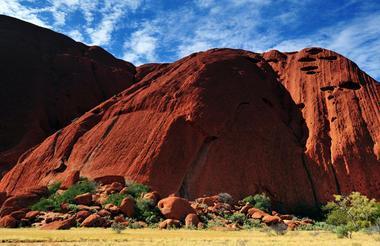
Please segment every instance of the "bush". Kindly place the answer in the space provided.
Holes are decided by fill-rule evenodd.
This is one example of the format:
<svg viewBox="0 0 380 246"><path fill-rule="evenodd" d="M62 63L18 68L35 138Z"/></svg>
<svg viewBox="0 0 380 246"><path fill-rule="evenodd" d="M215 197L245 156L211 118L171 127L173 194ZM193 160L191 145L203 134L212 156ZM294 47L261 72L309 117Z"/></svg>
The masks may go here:
<svg viewBox="0 0 380 246"><path fill-rule="evenodd" d="M52 197L48 197L50 198L42 198L36 203L30 207L31 210L40 211L60 211L60 204L58 204L56 200Z"/></svg>
<svg viewBox="0 0 380 246"><path fill-rule="evenodd" d="M133 197L137 199L138 198L140 198L143 193L147 193L150 190L148 186L142 184L136 183L130 183L127 189L127 193L131 195Z"/></svg>
<svg viewBox="0 0 380 246"><path fill-rule="evenodd" d="M60 205L63 203L70 203L70 204L74 203L74 198L78 195L83 194L89 192L94 192L96 188L96 184L94 182L86 180L82 180L75 184L71 187L61 194L57 194L56 191L47 198L41 198L38 202L31 206L31 210L46 211L54 211L58 212L61 211ZM54 185L55 186L49 190L53 191L57 185Z"/></svg>
<svg viewBox="0 0 380 246"><path fill-rule="evenodd" d="M247 220L247 216L246 218L245 214L241 213L235 213L226 217L234 223L241 225L243 225L246 220Z"/></svg>
<svg viewBox="0 0 380 246"><path fill-rule="evenodd" d="M112 204L118 206L120 206L122 200L128 196L129 195L117 193L115 194L110 194L107 199L104 203L104 205L107 204Z"/></svg>
<svg viewBox="0 0 380 246"><path fill-rule="evenodd" d="M245 229L262 228L263 226L263 225L260 220L256 219L246 219L243 224L242 228Z"/></svg>
<svg viewBox="0 0 380 246"><path fill-rule="evenodd" d="M334 231L336 227L336 226L328 224L325 222L317 222L314 224L303 224L298 226L297 229L297 230L304 231Z"/></svg>
<svg viewBox="0 0 380 246"><path fill-rule="evenodd" d="M56 193L59 189L61 185L61 182L54 182L53 184L48 186L49 195L52 195Z"/></svg>
<svg viewBox="0 0 380 246"><path fill-rule="evenodd" d="M135 217L136 219L144 221L149 224L153 223L157 223L160 221L162 217L159 209L154 205L153 201L141 198L137 198L136 201L135 213Z"/></svg>
<svg viewBox="0 0 380 246"><path fill-rule="evenodd" d="M92 181L87 180L83 180L78 182L66 190L62 195L56 197L58 201L59 199L60 203L74 203L74 198L78 195L86 193L92 193L95 191L96 187L96 183Z"/></svg>
<svg viewBox="0 0 380 246"><path fill-rule="evenodd" d="M124 229L125 231L126 227L124 224L115 222L113 224L112 222L111 229L114 231L118 234L120 234Z"/></svg>
<svg viewBox="0 0 380 246"><path fill-rule="evenodd" d="M211 219L207 221L207 228L218 227L223 227L224 225L224 223L222 219L217 217L218 218Z"/></svg>
<svg viewBox="0 0 380 246"><path fill-rule="evenodd" d="M253 195L252 195L245 197L242 201L246 203L248 203L252 205L253 207L255 204L255 200Z"/></svg>
<svg viewBox="0 0 380 246"><path fill-rule="evenodd" d="M375 199L370 200L366 196L362 195L358 192L353 192L348 196L335 195L335 200L331 202L327 203L327 205L323 207L323 210L327 212L326 222L333 225L340 226L345 226L349 229L353 231L357 231L368 227L374 225L378 217L378 207Z"/></svg>
<svg viewBox="0 0 380 246"><path fill-rule="evenodd" d="M233 202L233 198L230 194L226 193L219 193L218 196L219 200L223 203L232 204Z"/></svg>
<svg viewBox="0 0 380 246"><path fill-rule="evenodd" d="M351 238L352 232L348 227L349 226L342 225L341 226L337 226L335 230L336 235L337 233L338 238L342 238L346 237L347 238Z"/></svg>
<svg viewBox="0 0 380 246"><path fill-rule="evenodd" d="M251 195L243 199L243 202L248 203L249 203L254 206L254 207L264 211L270 211L271 207L271 203L270 198L264 193L260 193L262 194L257 194L253 196Z"/></svg>

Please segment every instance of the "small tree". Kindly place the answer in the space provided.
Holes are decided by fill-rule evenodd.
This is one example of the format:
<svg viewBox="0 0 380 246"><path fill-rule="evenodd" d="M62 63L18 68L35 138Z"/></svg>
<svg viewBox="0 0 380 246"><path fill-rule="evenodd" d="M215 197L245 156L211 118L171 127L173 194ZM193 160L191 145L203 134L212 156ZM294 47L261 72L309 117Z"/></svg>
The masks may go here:
<svg viewBox="0 0 380 246"><path fill-rule="evenodd" d="M378 216L377 214L378 212L377 204L375 199L370 200L366 196L362 195L358 192L353 192L348 196L334 195L335 200L326 204L323 208L327 213L326 223L338 226L336 232L338 236L345 237L351 237L351 233L370 226L375 224L375 222Z"/></svg>
<svg viewBox="0 0 380 246"><path fill-rule="evenodd" d="M243 199L243 202L249 203L255 207L262 210L267 211L269 211L271 208L271 203L270 199L265 193L261 193L261 194L252 195L248 196Z"/></svg>

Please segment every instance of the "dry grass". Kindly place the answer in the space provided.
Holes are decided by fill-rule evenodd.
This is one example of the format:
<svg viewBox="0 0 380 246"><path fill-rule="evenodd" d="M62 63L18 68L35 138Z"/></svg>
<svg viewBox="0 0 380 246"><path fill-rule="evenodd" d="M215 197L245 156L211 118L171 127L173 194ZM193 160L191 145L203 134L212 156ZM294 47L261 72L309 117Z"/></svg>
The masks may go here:
<svg viewBox="0 0 380 246"><path fill-rule="evenodd" d="M155 245L159 246L168 245L178 245L182 246L199 245L229 245L233 246L264 245L333 245L333 246L344 245L360 246L361 245L380 245L380 239L379 235L373 236L362 233L355 233L352 239L338 239L336 235L330 232L302 231L289 232L285 235L279 236L266 232L262 232L257 230L251 231L219 231L203 230L199 231L193 230L169 230L147 229L126 230L119 234L116 233L110 229L100 229L74 229L63 231L45 231L37 229L0 229L0 242L4 245L88 245L92 246L99 245Z"/></svg>

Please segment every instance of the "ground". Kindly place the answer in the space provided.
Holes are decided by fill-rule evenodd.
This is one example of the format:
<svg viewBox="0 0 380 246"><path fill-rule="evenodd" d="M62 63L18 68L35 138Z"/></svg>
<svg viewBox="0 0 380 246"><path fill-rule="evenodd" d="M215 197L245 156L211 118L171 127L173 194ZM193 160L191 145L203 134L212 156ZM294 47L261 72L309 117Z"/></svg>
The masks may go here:
<svg viewBox="0 0 380 246"><path fill-rule="evenodd" d="M119 234L110 229L74 229L62 231L46 231L32 228L34 229L0 229L0 244L5 245L87 245L93 246L98 245L174 245L188 246L193 245L229 245L233 246L258 245L334 245L332 246L347 245L357 246L364 245L380 245L380 235L368 235L364 233L354 233L352 239L338 239L336 235L330 232L318 231L290 231L286 235L278 236L271 233L257 230L231 231L191 230L180 229L176 230L140 229L128 229Z"/></svg>

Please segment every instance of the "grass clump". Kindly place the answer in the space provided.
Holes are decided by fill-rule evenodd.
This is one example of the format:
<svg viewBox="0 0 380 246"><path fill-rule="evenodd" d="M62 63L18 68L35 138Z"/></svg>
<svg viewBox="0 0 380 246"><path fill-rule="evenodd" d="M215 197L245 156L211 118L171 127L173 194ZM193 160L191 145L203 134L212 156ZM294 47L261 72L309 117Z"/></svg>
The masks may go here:
<svg viewBox="0 0 380 246"><path fill-rule="evenodd" d="M254 207L264 211L270 211L271 207L271 203L270 199L265 193L261 193L261 194L252 195L248 196L243 199L243 202L248 203L249 203L254 206Z"/></svg>
<svg viewBox="0 0 380 246"><path fill-rule="evenodd" d="M149 192L149 190L150 190L148 186L138 183L132 183L128 185L127 192L128 194L137 199L138 198L140 198L142 194Z"/></svg>
<svg viewBox="0 0 380 246"><path fill-rule="evenodd" d="M54 182L53 184L48 186L48 191L49 195L52 195L56 193L59 189L61 185L61 182Z"/></svg>
<svg viewBox="0 0 380 246"><path fill-rule="evenodd" d="M114 222L113 224L112 222L111 229L114 231L118 234L119 234L124 230L127 228L125 224Z"/></svg>
<svg viewBox="0 0 380 246"><path fill-rule="evenodd" d="M74 205L74 198L78 195L90 192L90 194L94 192L96 188L96 184L92 181L86 180L88 179L83 179L72 186L63 193L58 195L57 190L60 189L56 187L59 185L55 185L48 191L53 193L49 197L41 198L38 202L31 206L31 210L44 211L53 211L57 212L61 211L61 207L60 207L62 203L67 203Z"/></svg>
<svg viewBox="0 0 380 246"><path fill-rule="evenodd" d="M110 194L107 199L104 203L105 204L112 204L118 206L120 206L122 200L128 196L129 195L125 194L116 193L114 194Z"/></svg>
<svg viewBox="0 0 380 246"><path fill-rule="evenodd" d="M137 198L136 201L135 213L135 217L136 219L144 221L149 224L154 224L159 222L162 218L162 216L160 210L155 205L153 201L141 198Z"/></svg>

